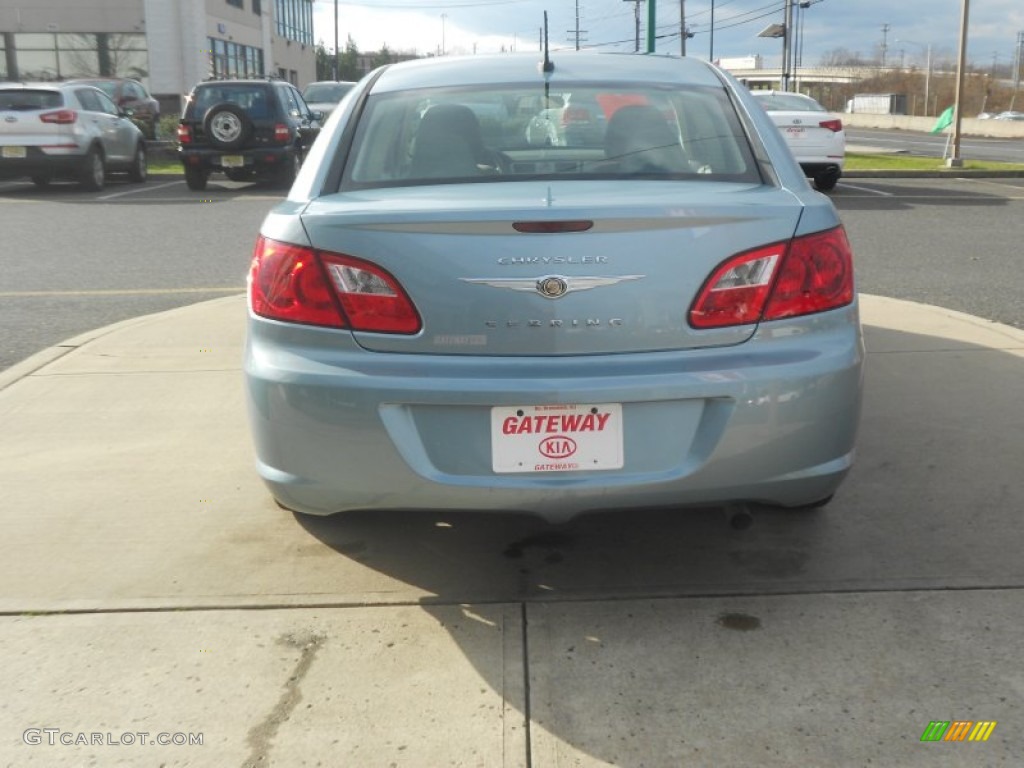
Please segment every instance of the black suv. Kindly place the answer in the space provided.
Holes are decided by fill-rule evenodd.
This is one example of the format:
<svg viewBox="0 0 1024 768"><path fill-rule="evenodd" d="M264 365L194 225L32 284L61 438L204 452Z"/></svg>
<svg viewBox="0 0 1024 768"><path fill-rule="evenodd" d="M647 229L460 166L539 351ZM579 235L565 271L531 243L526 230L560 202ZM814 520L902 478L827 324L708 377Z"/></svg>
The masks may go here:
<svg viewBox="0 0 1024 768"><path fill-rule="evenodd" d="M193 190L204 190L211 171L219 171L236 181L260 177L271 177L283 186L290 186L305 155L319 132L322 113L311 111L296 88L289 83L279 80L210 80L197 84L188 97L177 131L179 150L188 187Z"/></svg>

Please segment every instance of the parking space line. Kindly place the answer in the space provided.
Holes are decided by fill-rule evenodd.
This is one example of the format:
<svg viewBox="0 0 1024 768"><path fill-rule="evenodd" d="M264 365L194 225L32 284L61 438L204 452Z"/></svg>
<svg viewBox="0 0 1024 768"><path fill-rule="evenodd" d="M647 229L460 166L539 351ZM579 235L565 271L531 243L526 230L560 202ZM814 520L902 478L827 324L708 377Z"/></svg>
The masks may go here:
<svg viewBox="0 0 1024 768"><path fill-rule="evenodd" d="M896 195L893 193L887 192L857 185L850 184L844 181L841 184L843 188L847 188L870 193L885 197L892 197Z"/></svg>
<svg viewBox="0 0 1024 768"><path fill-rule="evenodd" d="M114 199L125 196L143 192L152 191L169 187L182 183L181 179L153 186L149 186L135 187L131 189L95 198L102 201Z"/></svg>
<svg viewBox="0 0 1024 768"><path fill-rule="evenodd" d="M963 177L957 177L957 181L993 186L1005 191L1006 189L1024 192L1024 185L1019 185L1005 181L1002 183L986 179ZM1019 200L1024 198L1012 195L1005 195L1006 199L1015 200Z"/></svg>

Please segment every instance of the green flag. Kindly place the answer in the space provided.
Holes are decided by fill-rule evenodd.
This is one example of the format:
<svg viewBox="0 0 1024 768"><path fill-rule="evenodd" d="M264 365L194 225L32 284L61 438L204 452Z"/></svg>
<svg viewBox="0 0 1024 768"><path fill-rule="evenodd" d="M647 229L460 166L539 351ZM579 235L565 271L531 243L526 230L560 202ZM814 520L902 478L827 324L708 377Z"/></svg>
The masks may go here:
<svg viewBox="0 0 1024 768"><path fill-rule="evenodd" d="M944 110L938 118L934 126L929 132L933 134L938 133L946 129L953 122L954 108L955 107L951 106Z"/></svg>

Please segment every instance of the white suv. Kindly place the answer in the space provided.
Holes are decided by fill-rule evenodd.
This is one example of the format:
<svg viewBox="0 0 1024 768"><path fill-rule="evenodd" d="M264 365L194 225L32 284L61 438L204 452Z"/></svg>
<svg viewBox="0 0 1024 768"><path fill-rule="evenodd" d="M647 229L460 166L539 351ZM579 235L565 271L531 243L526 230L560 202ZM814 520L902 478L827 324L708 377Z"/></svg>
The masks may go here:
<svg viewBox="0 0 1024 768"><path fill-rule="evenodd" d="M90 190L103 189L108 171L126 172L132 181L143 182L147 175L146 145L143 134L130 119L130 110L120 110L104 92L93 86L70 83L0 83L0 179L28 177L38 186L47 186L53 179L68 178L78 181L83 188Z"/></svg>

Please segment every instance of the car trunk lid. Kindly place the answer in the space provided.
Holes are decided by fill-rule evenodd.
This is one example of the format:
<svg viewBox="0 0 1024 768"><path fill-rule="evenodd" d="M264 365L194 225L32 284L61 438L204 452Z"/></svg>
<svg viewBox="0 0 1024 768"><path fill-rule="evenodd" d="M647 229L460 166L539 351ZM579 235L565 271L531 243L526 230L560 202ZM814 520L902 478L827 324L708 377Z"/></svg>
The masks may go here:
<svg viewBox="0 0 1024 768"><path fill-rule="evenodd" d="M452 185L347 192L321 198L311 203L301 218L313 248L369 260L394 276L415 303L424 325L416 336L355 332L358 343L368 350L428 354L565 355L675 350L739 344L751 336L757 324L705 330L694 329L687 323L687 311L714 268L733 254L793 237L802 207L788 191L761 185L693 182L589 182Z"/></svg>

